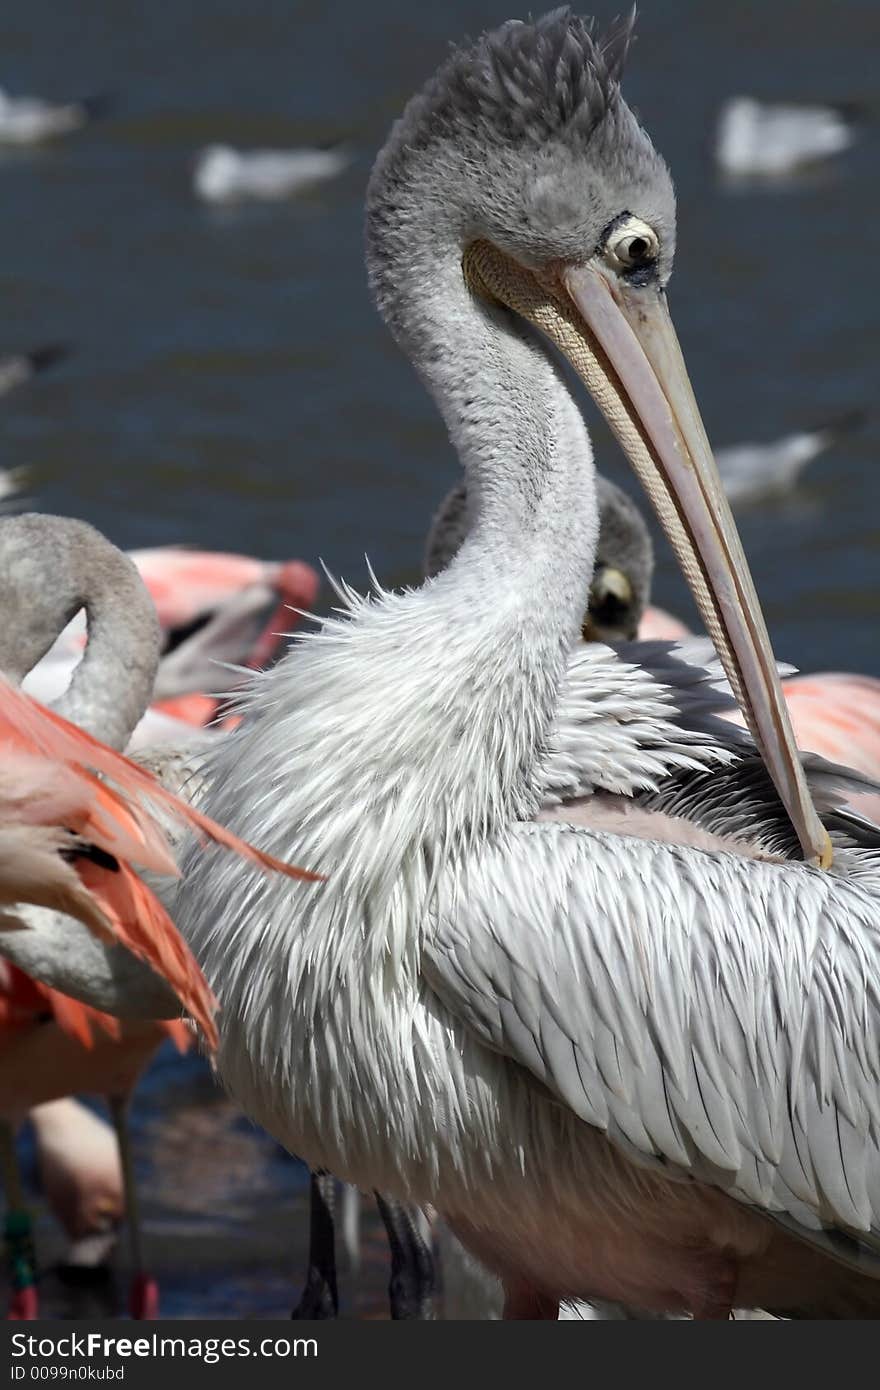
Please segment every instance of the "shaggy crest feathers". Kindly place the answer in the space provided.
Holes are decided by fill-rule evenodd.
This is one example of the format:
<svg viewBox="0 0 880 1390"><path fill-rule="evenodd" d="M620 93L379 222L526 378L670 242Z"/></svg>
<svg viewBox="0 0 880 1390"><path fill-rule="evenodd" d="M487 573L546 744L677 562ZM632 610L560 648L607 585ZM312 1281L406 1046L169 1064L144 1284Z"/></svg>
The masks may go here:
<svg viewBox="0 0 880 1390"><path fill-rule="evenodd" d="M498 134L509 140L539 143L563 133L582 140L588 138L616 101L624 62L633 36L635 8L626 19L618 19L601 35L594 20L583 20L565 7L551 12L528 24L514 19L481 37L475 44L458 48L435 79L435 91L444 93L435 115L443 119L447 101L486 135Z"/></svg>

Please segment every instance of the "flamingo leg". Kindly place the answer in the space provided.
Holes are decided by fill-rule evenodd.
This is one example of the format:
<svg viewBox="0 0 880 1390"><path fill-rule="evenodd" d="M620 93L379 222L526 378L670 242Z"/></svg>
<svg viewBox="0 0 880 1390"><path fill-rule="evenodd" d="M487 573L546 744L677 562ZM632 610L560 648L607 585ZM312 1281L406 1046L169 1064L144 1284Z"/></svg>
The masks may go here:
<svg viewBox="0 0 880 1390"><path fill-rule="evenodd" d="M316 1170L310 1174L310 1236L307 1279L300 1298L290 1317L296 1320L325 1320L337 1317L339 1306L336 1269L334 1211L335 1205L335 1178L324 1170Z"/></svg>
<svg viewBox="0 0 880 1390"><path fill-rule="evenodd" d="M399 1202L376 1193L376 1202L387 1232L391 1254L391 1274L389 1286L391 1316L393 1320L410 1319L429 1320L433 1318L434 1264L432 1252L419 1227L419 1213Z"/></svg>
<svg viewBox="0 0 880 1390"><path fill-rule="evenodd" d="M504 1299L503 1320L557 1320L559 1315L559 1301L543 1294L525 1280L504 1280Z"/></svg>
<svg viewBox="0 0 880 1390"><path fill-rule="evenodd" d="M732 1259L720 1257L715 1277L709 1284L703 1297L692 1306L692 1320L730 1320L733 1316L733 1308L735 1304L738 1279L738 1268Z"/></svg>
<svg viewBox="0 0 880 1390"><path fill-rule="evenodd" d="M341 1204L342 1214L341 1224L344 1248L348 1259L348 1267L353 1277L359 1274L361 1262L361 1238L360 1227L361 1195L360 1190L346 1183L343 1187Z"/></svg>
<svg viewBox="0 0 880 1390"><path fill-rule="evenodd" d="M11 1294L7 1318L11 1320L31 1320L38 1317L39 1309L36 1285L36 1261L33 1243L31 1218L25 1200L17 1157L15 1128L7 1119L0 1119L0 1168L7 1206L4 1233L9 1272Z"/></svg>
<svg viewBox="0 0 880 1390"><path fill-rule="evenodd" d="M125 1213L133 1272L129 1300L129 1310L132 1318L139 1320L151 1320L159 1317L159 1294L157 1281L147 1273L144 1257L140 1209L134 1166L128 1111L129 1096L114 1095L109 1098L110 1112L119 1147L123 1178Z"/></svg>
<svg viewBox="0 0 880 1390"><path fill-rule="evenodd" d="M692 1315L693 1320L722 1320L727 1321L733 1319L733 1306L730 1297L720 1296L716 1299L710 1298L696 1308Z"/></svg>

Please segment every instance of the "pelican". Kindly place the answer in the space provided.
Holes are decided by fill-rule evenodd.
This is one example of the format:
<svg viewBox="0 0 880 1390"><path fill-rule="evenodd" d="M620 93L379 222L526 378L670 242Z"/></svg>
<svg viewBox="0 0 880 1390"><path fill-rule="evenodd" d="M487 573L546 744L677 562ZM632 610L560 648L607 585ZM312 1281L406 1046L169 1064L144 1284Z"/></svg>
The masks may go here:
<svg viewBox="0 0 880 1390"><path fill-rule="evenodd" d="M647 526L638 508L623 491L603 477L598 477L599 535L588 609L583 618L582 633L585 640L611 641L635 638L648 600L653 567L653 547ZM430 1233L419 1231L421 1214L380 1198L380 1212L387 1227L393 1259L390 1302L392 1318L429 1317L433 1279L430 1260ZM305 1318L336 1316L338 1309L335 1258L335 1184L330 1174L318 1173L311 1178L311 1240L308 1272L304 1292L293 1316ZM470 522L466 483L458 483L446 494L432 521L425 544L424 571L430 579L448 565L463 544ZM479 1288L479 1270L441 1226L444 1309L456 1309ZM343 1233L350 1263L355 1266L359 1259L359 1193L350 1187L343 1188ZM479 1305L495 1303L492 1295L479 1298Z"/></svg>
<svg viewBox="0 0 880 1390"><path fill-rule="evenodd" d="M864 676L826 673L815 675L788 675L782 685L798 747L859 771L875 781L880 775L880 681ZM653 546L642 515L627 496L600 476L596 478L600 517L597 557L605 557L604 568L614 577L613 592L633 595L623 636L631 637L635 626L641 639L647 623L650 641L658 625L657 610L648 606L653 575ZM442 1269L443 1316L448 1319L497 1319L503 1314L503 1292L500 1282L467 1254L449 1229L441 1223L433 1231ZM461 482L447 495L432 522L427 539L425 566L427 575L441 572L461 547L469 525L466 486ZM575 1304L559 1315L584 1320L641 1316L612 1304L589 1305ZM863 791L850 799L850 804L862 814L880 824L877 794ZM588 637L592 627L597 578L603 575L602 561L598 558L582 633ZM704 639L696 638L680 623L672 638L684 638L688 655L697 654ZM634 648L620 647L625 657L639 656ZM739 720L739 710L733 707L726 716ZM736 1317L750 1316L737 1310Z"/></svg>
<svg viewBox="0 0 880 1390"><path fill-rule="evenodd" d="M653 569L653 547L647 526L638 508L622 490L603 477L598 477L599 535L588 609L581 624L584 640L613 641L635 637L647 603ZM430 1249L430 1232L419 1231L421 1214L379 1197L379 1209L385 1223L392 1252L390 1299L392 1318L430 1317L433 1277ZM336 1316L338 1309L335 1260L335 1185L331 1176L320 1172L311 1177L311 1243L308 1272L303 1296L293 1315L298 1318ZM432 520L425 546L424 573L429 579L446 567L460 548L470 524L466 483L460 482L449 491ZM450 1297L453 1281L457 1300L479 1289L479 1273L452 1237L443 1245L444 1309L461 1305ZM343 1188L342 1230L350 1264L356 1268L359 1261L359 1195L355 1188ZM449 1234L441 1228L441 1241Z"/></svg>
<svg viewBox="0 0 880 1390"><path fill-rule="evenodd" d="M612 641L635 638L648 601L653 567L653 547L649 531L639 509L621 489L600 475L596 481L599 512L599 534L588 608L581 627L584 640ZM431 1232L419 1230L423 1215L379 1197L379 1208L388 1232L393 1261L390 1291L391 1318L430 1317L433 1282L430 1247ZM338 1310L335 1257L335 1184L330 1174L312 1174L309 1266L303 1295L292 1316L299 1318L336 1317ZM445 569L463 544L470 522L466 483L460 481L446 494L431 523L425 545L424 572L429 579ZM443 1303L446 1317L453 1317L466 1300L481 1308L495 1305L495 1281L485 1275L491 1293L479 1284L481 1271L441 1225L439 1232L443 1273ZM347 1185L343 1190L342 1230L350 1264L356 1268L360 1259L359 1193Z"/></svg>
<svg viewBox="0 0 880 1390"><path fill-rule="evenodd" d="M344 608L252 687L242 725L211 756L205 807L329 878L289 889L212 862L190 864L173 913L220 1001L218 1070L243 1107L288 1147L357 1186L437 1209L476 1257L504 1279L507 1317L554 1316L560 1299L603 1297L651 1310L724 1318L732 1305L840 1317L880 1307L876 1260L880 1172L877 1064L880 873L876 830L834 808L827 769L812 777L824 824L792 739L767 634L665 305L676 234L670 174L619 93L629 24L605 33L562 10L531 23L511 22L454 52L398 120L374 167L367 198L367 264L380 311L436 400L461 458L475 507L469 536L449 569L417 590L362 597L340 585ZM670 661L666 679L596 643L575 652L596 546L595 484L587 431L546 338L567 356L610 421L671 537L760 750L758 758L738 731L713 721L702 674ZM572 798L594 826L537 820L548 802L565 818Z"/></svg>

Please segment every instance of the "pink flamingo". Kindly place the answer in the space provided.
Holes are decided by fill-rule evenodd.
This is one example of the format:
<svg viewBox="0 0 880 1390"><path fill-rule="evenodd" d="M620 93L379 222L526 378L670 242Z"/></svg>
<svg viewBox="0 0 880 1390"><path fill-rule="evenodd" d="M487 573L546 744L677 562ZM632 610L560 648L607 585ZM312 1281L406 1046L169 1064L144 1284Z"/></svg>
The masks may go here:
<svg viewBox="0 0 880 1390"><path fill-rule="evenodd" d="M132 1290L132 1312L137 1316L156 1315L156 1287L143 1272L124 1102L150 1056L169 1030L181 1046L189 1035L180 1025L142 1021L122 1025L38 985L16 970L7 970L0 1007L4 1030L0 1055L0 1116L14 1124L33 1105L43 1106L35 1118L39 1143L46 1140L44 1171L64 1224L74 1237L107 1225L107 1215L127 1209L137 1275ZM122 717L105 725L110 738L121 747L142 712L155 675L158 644L155 614L149 597L129 561L89 526L59 518L26 516L3 522L0 573L10 613L28 614L28 631L16 634L14 622L7 625L5 654L0 643L0 665L19 678L53 639L66 614L81 601L87 609L90 640L63 704L85 722L95 723L94 707L109 706ZM64 1102L58 1115L49 1101L84 1089L109 1093L119 1144L118 1154L108 1148L109 1133L91 1115ZM15 1213L22 1207L13 1160L12 1131L4 1125L5 1177ZM53 585L35 584L41 554L53 554ZM27 1282L14 1301L13 1313L32 1309L35 1291ZM27 1246L28 1229L22 1218L13 1214L12 1245ZM66 1126L69 1140L74 1117L73 1150L58 1143L59 1126ZM94 1187L101 1195L100 1211L91 1199ZM52 1024L37 1021L49 1011Z"/></svg>
<svg viewBox="0 0 880 1390"><path fill-rule="evenodd" d="M154 603L161 631L161 650L149 709L145 711L132 735L134 748L182 741L189 736L185 725L208 726L223 708L220 696L241 681L237 668L261 669L271 664L283 651L300 612L312 609L320 586L316 571L302 561L268 562L234 554L164 547L131 552L131 557ZM24 689L45 703L52 703L66 690L86 644L86 618L83 611L64 626L53 645L26 676Z"/></svg>
<svg viewBox="0 0 880 1390"><path fill-rule="evenodd" d="M168 984L209 1048L216 1046L213 997L200 970L160 902L131 866L177 875L171 847L152 807L262 865L299 878L303 872L254 850L165 790L153 775L126 760L0 679L0 745L4 753L0 792L0 950L6 949L10 934L28 934L28 922L13 909L23 901L77 918L104 943L120 943ZM0 1110L7 1121L36 1103L76 1090L97 1089L109 1092L121 1139L124 1135L124 1100L162 1034L170 1034L181 1047L190 1043L190 1028L183 1023L141 1021L123 1024L14 970L8 971L0 1012ZM8 1235L12 1237L13 1268L25 1276L12 1301L11 1318L36 1317L36 1293L29 1276L29 1235L6 1124L0 1151L9 1202ZM129 1144L122 1143L123 1173L135 1271L131 1305L134 1317L158 1316L158 1290L143 1266ZM54 1024L36 1021L49 1009ZM62 1034L77 1044L59 1049Z"/></svg>

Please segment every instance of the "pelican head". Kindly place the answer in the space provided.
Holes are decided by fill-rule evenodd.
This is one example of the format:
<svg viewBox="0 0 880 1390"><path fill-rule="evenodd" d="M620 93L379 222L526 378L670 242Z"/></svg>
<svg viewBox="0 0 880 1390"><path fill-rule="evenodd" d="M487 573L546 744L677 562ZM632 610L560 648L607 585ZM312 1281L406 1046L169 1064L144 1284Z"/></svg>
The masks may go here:
<svg viewBox="0 0 880 1390"><path fill-rule="evenodd" d="M498 312L498 305L539 329L569 359L613 429L649 496L674 549L809 862L830 863L830 843L809 796L778 679L766 627L665 302L675 249L675 199L669 171L620 94L620 75L632 33L632 17L601 36L593 25L560 8L529 24L511 21L455 53L406 109L375 166L368 197L367 254L373 286L391 328L412 345L419 325L395 320L399 304L385 271L389 259L428 295L450 291L437 283L438 266L449 267L451 247L469 290Z"/></svg>
<svg viewBox="0 0 880 1390"><path fill-rule="evenodd" d="M653 570L653 546L648 528L638 508L623 491L600 476L597 491L600 508L600 523L595 565L587 609L582 626L583 639L611 642L636 639L639 624L649 600Z"/></svg>

